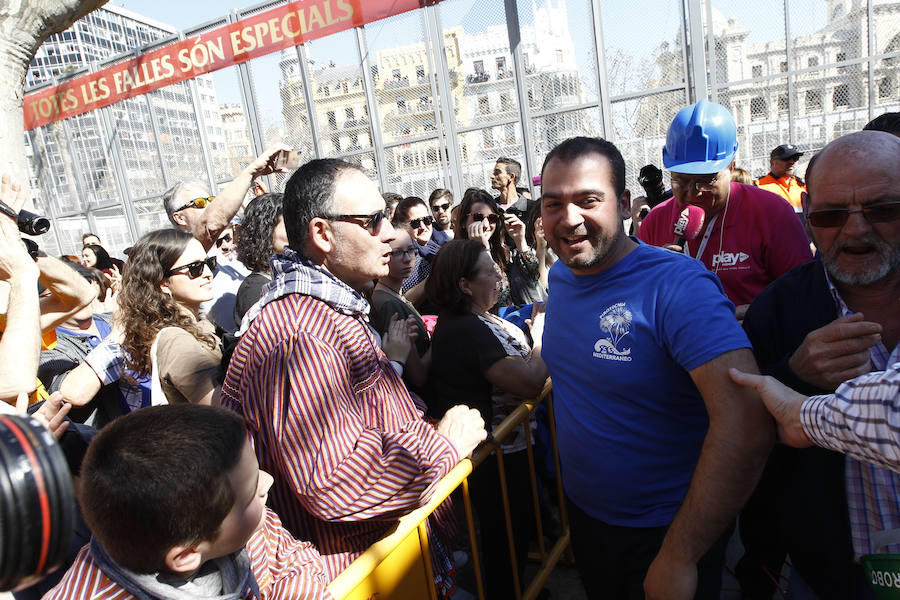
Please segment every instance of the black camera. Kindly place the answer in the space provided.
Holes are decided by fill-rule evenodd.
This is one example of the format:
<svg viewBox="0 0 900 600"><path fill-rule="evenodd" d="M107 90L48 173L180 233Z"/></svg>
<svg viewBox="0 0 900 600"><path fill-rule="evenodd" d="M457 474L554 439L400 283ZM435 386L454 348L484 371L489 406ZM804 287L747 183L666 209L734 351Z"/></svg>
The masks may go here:
<svg viewBox="0 0 900 600"><path fill-rule="evenodd" d="M23 209L17 212L0 200L0 211L16 220L19 231L27 235L41 235L49 231L51 226L50 221L47 217L39 215Z"/></svg>
<svg viewBox="0 0 900 600"><path fill-rule="evenodd" d="M0 414L0 591L16 589L33 583L59 565L69 552L75 523L75 504L71 476L64 454L50 432L31 417Z"/></svg>

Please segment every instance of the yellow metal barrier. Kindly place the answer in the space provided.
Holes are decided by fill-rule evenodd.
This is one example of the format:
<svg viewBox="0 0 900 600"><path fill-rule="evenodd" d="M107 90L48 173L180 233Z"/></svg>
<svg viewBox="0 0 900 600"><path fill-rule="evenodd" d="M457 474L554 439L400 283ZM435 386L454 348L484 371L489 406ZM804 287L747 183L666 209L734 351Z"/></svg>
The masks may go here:
<svg viewBox="0 0 900 600"><path fill-rule="evenodd" d="M538 399L521 404L494 430L492 439L478 447L471 458L460 461L437 485L428 503L401 518L395 531L371 546L327 586L336 600L399 599L436 598L426 523L427 518L456 488L461 488L471 548L478 598L484 600L484 589L467 478L493 451L497 453L511 562L516 564L511 527L511 522L501 447L503 440L519 426L529 428L528 417L538 404L547 401L554 460L557 474L559 470L555 422L552 409L551 384L548 379ZM511 582L516 598L534 599L569 546L569 531L562 487L561 477L556 477L562 533L549 552L545 548L539 504L531 435L526 435L533 503L536 521L539 552L534 558L542 565L524 592L514 569Z"/></svg>

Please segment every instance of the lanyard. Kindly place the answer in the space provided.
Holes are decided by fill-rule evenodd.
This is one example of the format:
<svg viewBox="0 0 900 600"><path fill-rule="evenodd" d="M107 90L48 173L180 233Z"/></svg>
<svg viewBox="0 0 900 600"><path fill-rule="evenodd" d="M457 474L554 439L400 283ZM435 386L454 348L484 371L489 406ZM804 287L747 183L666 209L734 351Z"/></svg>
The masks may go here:
<svg viewBox="0 0 900 600"><path fill-rule="evenodd" d="M716 213L709 221L697 253L696 259L700 261L703 254L716 222L719 213ZM683 248L683 253L689 257L691 256L690 254L688 240L685 240Z"/></svg>

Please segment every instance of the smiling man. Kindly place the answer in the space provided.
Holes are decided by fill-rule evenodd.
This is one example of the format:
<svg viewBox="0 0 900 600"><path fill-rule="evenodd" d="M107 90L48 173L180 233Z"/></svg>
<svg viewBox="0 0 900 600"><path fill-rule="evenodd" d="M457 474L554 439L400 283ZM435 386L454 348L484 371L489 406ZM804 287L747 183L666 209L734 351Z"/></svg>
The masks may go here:
<svg viewBox="0 0 900 600"><path fill-rule="evenodd" d="M765 290L749 308L744 325L763 373L806 395L830 394L845 380L883 369L900 359L900 177L900 139L885 132L863 131L831 141L810 163L807 173L809 191L805 205L808 230L819 251L818 259L794 269ZM785 554L790 554L794 569L822 599L869 598L862 570L853 557L883 551L877 539L880 531L900 528L900 475L823 449L780 449L774 453L752 505L757 514L753 534L762 539L754 556L745 556L744 563L764 564L771 572L779 573ZM758 593L752 597L771 597L772 587L760 570L740 566L738 573L745 581L757 574ZM900 552L900 545L892 544L885 551Z"/></svg>
<svg viewBox="0 0 900 600"><path fill-rule="evenodd" d="M355 165L332 159L318 159L301 166L286 183L282 206L289 246L273 259L273 280L262 299L247 314L252 322L235 349L222 390L222 403L245 416L261 466L275 477L270 501L290 531L301 532L320 549L332 579L366 548L391 530L399 517L424 503L440 478L487 436L479 413L462 405L450 409L436 427L426 421L366 323L370 304L355 290L388 273L395 231L385 216L385 202L374 183ZM434 513L439 522L453 518L452 510L445 504Z"/></svg>
<svg viewBox="0 0 900 600"><path fill-rule="evenodd" d="M699 263L681 255L639 242L625 235L623 220L630 212L630 194L625 188L625 166L621 154L610 142L593 138L572 138L548 153L542 171L542 215L546 239L560 259L550 270L550 290L542 352L553 380L560 457L576 563L589 598L656 599L718 599L727 533L739 509L753 489L775 437L774 427L757 395L732 383L727 367L739 364L756 371L748 342L716 277Z"/></svg>

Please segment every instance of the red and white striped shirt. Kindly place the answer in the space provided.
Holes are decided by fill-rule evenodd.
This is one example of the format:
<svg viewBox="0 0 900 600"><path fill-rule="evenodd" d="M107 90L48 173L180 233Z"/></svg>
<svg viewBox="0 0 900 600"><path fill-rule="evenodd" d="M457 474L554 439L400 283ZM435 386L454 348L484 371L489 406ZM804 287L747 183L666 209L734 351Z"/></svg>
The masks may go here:
<svg viewBox="0 0 900 600"><path fill-rule="evenodd" d="M276 479L269 498L291 532L314 543L327 563L330 578L337 575L371 544L390 532L396 519L427 501L434 485L460 460L452 444L425 421L405 386L378 345L362 315L369 305L338 281L312 267L292 263L290 276L307 277L305 270L317 281L273 282L282 290L267 299L236 347L220 397L222 405L243 414L252 436L261 467ZM434 515L441 522L450 522L447 502Z"/></svg>
<svg viewBox="0 0 900 600"><path fill-rule="evenodd" d="M246 547L262 600L322 600L332 598L325 588L326 582L325 566L320 555L310 543L296 540L282 525L278 515L268 508L263 526L250 538ZM45 594L42 600L134 600L134 596L108 577L100 568L91 555L89 544L80 550L75 560L58 585Z"/></svg>

